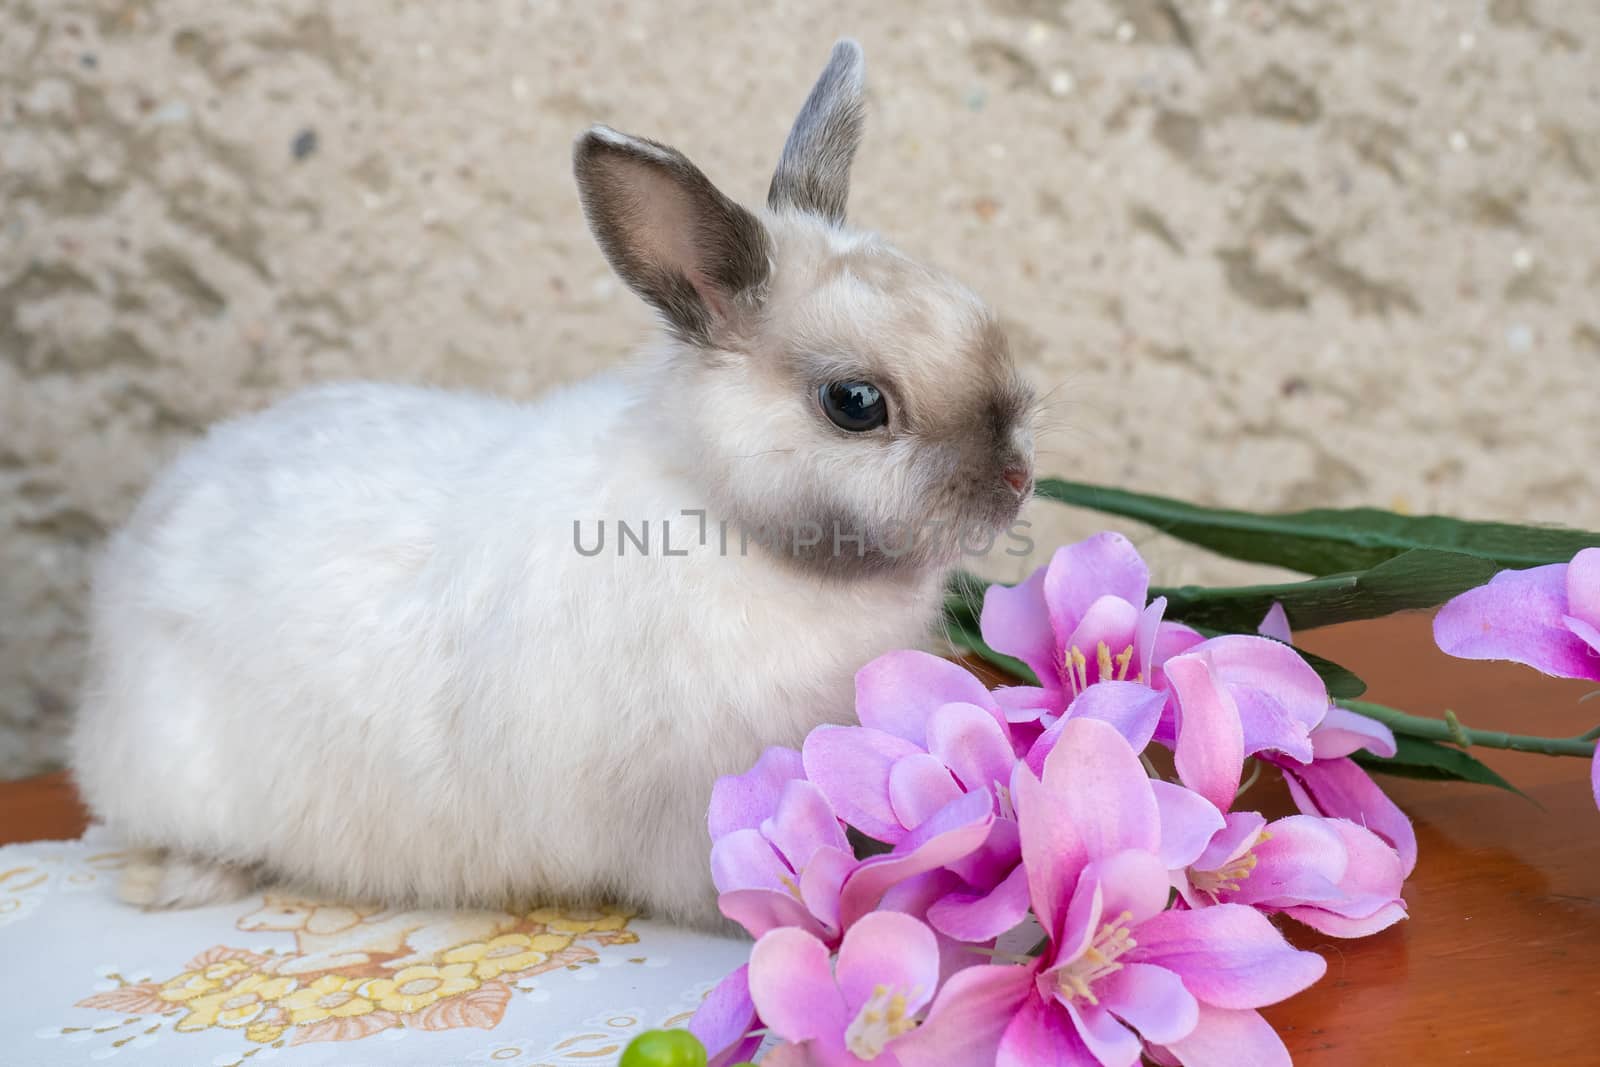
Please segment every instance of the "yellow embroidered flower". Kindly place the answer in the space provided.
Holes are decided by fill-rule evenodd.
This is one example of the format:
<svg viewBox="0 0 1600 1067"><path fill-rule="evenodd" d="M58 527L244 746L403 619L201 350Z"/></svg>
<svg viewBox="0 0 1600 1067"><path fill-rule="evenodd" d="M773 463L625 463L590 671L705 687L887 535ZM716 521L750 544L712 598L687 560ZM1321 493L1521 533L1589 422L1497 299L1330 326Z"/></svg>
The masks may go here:
<svg viewBox="0 0 1600 1067"><path fill-rule="evenodd" d="M448 964L466 963L473 965L473 972L480 980L490 980L504 973L519 971L546 962L551 953L570 947L573 939L571 935L546 934L503 934L485 942L474 942L462 945L445 953L443 959Z"/></svg>
<svg viewBox="0 0 1600 1067"><path fill-rule="evenodd" d="M622 930L634 916L631 912L607 907L597 910L546 907L530 912L529 919L533 922L542 924L551 931L574 934L616 931Z"/></svg>
<svg viewBox="0 0 1600 1067"><path fill-rule="evenodd" d="M299 1025L317 1022L331 1017L342 1018L368 1014L374 1010L374 1003L360 993L361 980L338 975L325 975L281 998L279 1005L288 1011L292 1024Z"/></svg>
<svg viewBox="0 0 1600 1067"><path fill-rule="evenodd" d="M385 1010L407 1013L416 1012L441 999L478 988L480 981L473 976L473 963L455 962L439 967L424 965L408 967L399 971L390 979L373 979L362 984L358 992Z"/></svg>
<svg viewBox="0 0 1600 1067"><path fill-rule="evenodd" d="M197 971L187 971L165 983L160 992L161 999L175 1003L181 1003L201 995L214 992L222 987L228 979L248 969L242 960L232 959L213 963Z"/></svg>
<svg viewBox="0 0 1600 1067"><path fill-rule="evenodd" d="M270 1044L278 1040L286 1030L286 1026L275 1024L252 1024L245 1029L245 1036L250 1041L263 1044Z"/></svg>
<svg viewBox="0 0 1600 1067"><path fill-rule="evenodd" d="M256 973L248 975L229 988L213 993L193 997L188 1003L189 1013L175 1025L179 1031L196 1031L219 1025L232 1028L245 1027L254 1022L267 1008L268 1004L294 989L298 984L296 979L287 977L270 977Z"/></svg>

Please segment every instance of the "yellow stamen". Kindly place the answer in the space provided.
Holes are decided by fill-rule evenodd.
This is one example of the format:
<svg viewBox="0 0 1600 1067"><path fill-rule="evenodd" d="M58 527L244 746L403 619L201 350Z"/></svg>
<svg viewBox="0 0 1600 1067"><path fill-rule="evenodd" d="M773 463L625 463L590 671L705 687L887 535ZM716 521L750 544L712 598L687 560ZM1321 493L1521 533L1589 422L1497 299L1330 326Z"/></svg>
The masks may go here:
<svg viewBox="0 0 1600 1067"><path fill-rule="evenodd" d="M1125 911L1112 920L1105 922L1082 954L1057 970L1055 975L1059 990L1069 1000L1079 1000L1090 1005L1098 1005L1098 998L1092 989L1096 982L1123 968L1117 959L1138 944L1131 936L1131 912Z"/></svg>
<svg viewBox="0 0 1600 1067"><path fill-rule="evenodd" d="M1238 892L1242 882L1251 875L1258 863L1258 858L1254 853L1252 849L1215 870L1209 871L1198 871L1192 868L1189 872L1190 880L1195 889L1208 895L1215 901L1220 899L1221 894Z"/></svg>
<svg viewBox="0 0 1600 1067"><path fill-rule="evenodd" d="M872 1060L881 1054L889 1041L915 1028L918 1024L907 1012L907 995L881 984L875 987L872 995L846 1030L845 1036L846 1048L860 1060Z"/></svg>
<svg viewBox="0 0 1600 1067"><path fill-rule="evenodd" d="M1125 680L1135 650L1131 644L1116 656L1116 668L1115 679L1119 681Z"/></svg>
<svg viewBox="0 0 1600 1067"><path fill-rule="evenodd" d="M1073 678L1075 685L1075 692L1080 692L1088 687L1087 676L1087 658L1080 648L1074 645L1070 651L1072 660Z"/></svg>
<svg viewBox="0 0 1600 1067"><path fill-rule="evenodd" d="M1103 681L1110 680L1113 675L1112 657L1108 647L1103 641L1098 643L1097 650L1097 666L1098 670L1097 681Z"/></svg>

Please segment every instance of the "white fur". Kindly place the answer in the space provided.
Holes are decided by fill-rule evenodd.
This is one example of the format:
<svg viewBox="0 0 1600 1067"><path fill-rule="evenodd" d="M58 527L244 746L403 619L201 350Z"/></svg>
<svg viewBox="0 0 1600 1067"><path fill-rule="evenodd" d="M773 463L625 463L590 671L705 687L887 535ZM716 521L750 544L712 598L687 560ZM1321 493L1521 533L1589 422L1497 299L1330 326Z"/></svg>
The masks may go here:
<svg viewBox="0 0 1600 1067"><path fill-rule="evenodd" d="M89 686L73 740L75 772L92 810L131 841L222 864L245 866L352 898L460 905L518 896L617 897L675 919L715 921L704 813L714 778L746 769L769 744L797 744L816 723L850 716L852 673L878 652L919 642L936 604L940 576L827 582L761 554L697 546L695 522L677 513L707 503L693 487L695 458L667 454L650 418L649 374L593 378L527 406L479 396L382 385L321 387L215 429L166 471L109 546L96 581ZM616 555L616 520L651 520L652 554ZM598 519L607 520L606 552L586 559L573 546L574 518L592 545ZM691 548L686 558L661 555L659 522L673 518L673 549Z"/></svg>

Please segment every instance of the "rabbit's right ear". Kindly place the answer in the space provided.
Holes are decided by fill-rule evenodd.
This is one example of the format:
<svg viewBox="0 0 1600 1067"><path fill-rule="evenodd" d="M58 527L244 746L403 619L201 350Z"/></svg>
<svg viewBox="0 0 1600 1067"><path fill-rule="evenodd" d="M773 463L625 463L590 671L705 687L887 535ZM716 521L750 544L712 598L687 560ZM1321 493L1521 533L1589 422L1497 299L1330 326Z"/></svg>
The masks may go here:
<svg viewBox="0 0 1600 1067"><path fill-rule="evenodd" d="M681 153L665 145L596 125L579 137L574 150L574 167L582 203L592 232L619 278L663 315L672 329L687 341L711 345L718 329L732 314L738 298L760 288L770 270L770 242L764 226L751 213L725 196Z"/></svg>
<svg viewBox="0 0 1600 1067"><path fill-rule="evenodd" d="M864 115L864 54L858 42L843 38L835 44L828 63L809 94L789 134L769 189L768 202L773 211L789 208L817 215L837 226L845 222L851 164L861 138Z"/></svg>

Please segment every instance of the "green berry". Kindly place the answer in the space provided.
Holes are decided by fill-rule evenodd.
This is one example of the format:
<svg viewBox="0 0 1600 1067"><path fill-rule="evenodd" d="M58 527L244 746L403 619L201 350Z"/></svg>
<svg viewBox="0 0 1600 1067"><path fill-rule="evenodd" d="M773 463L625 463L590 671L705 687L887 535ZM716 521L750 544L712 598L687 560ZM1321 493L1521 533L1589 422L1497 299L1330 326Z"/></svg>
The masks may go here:
<svg viewBox="0 0 1600 1067"><path fill-rule="evenodd" d="M688 1030L650 1030L634 1038L622 1054L618 1067L707 1067L707 1053L701 1043Z"/></svg>

